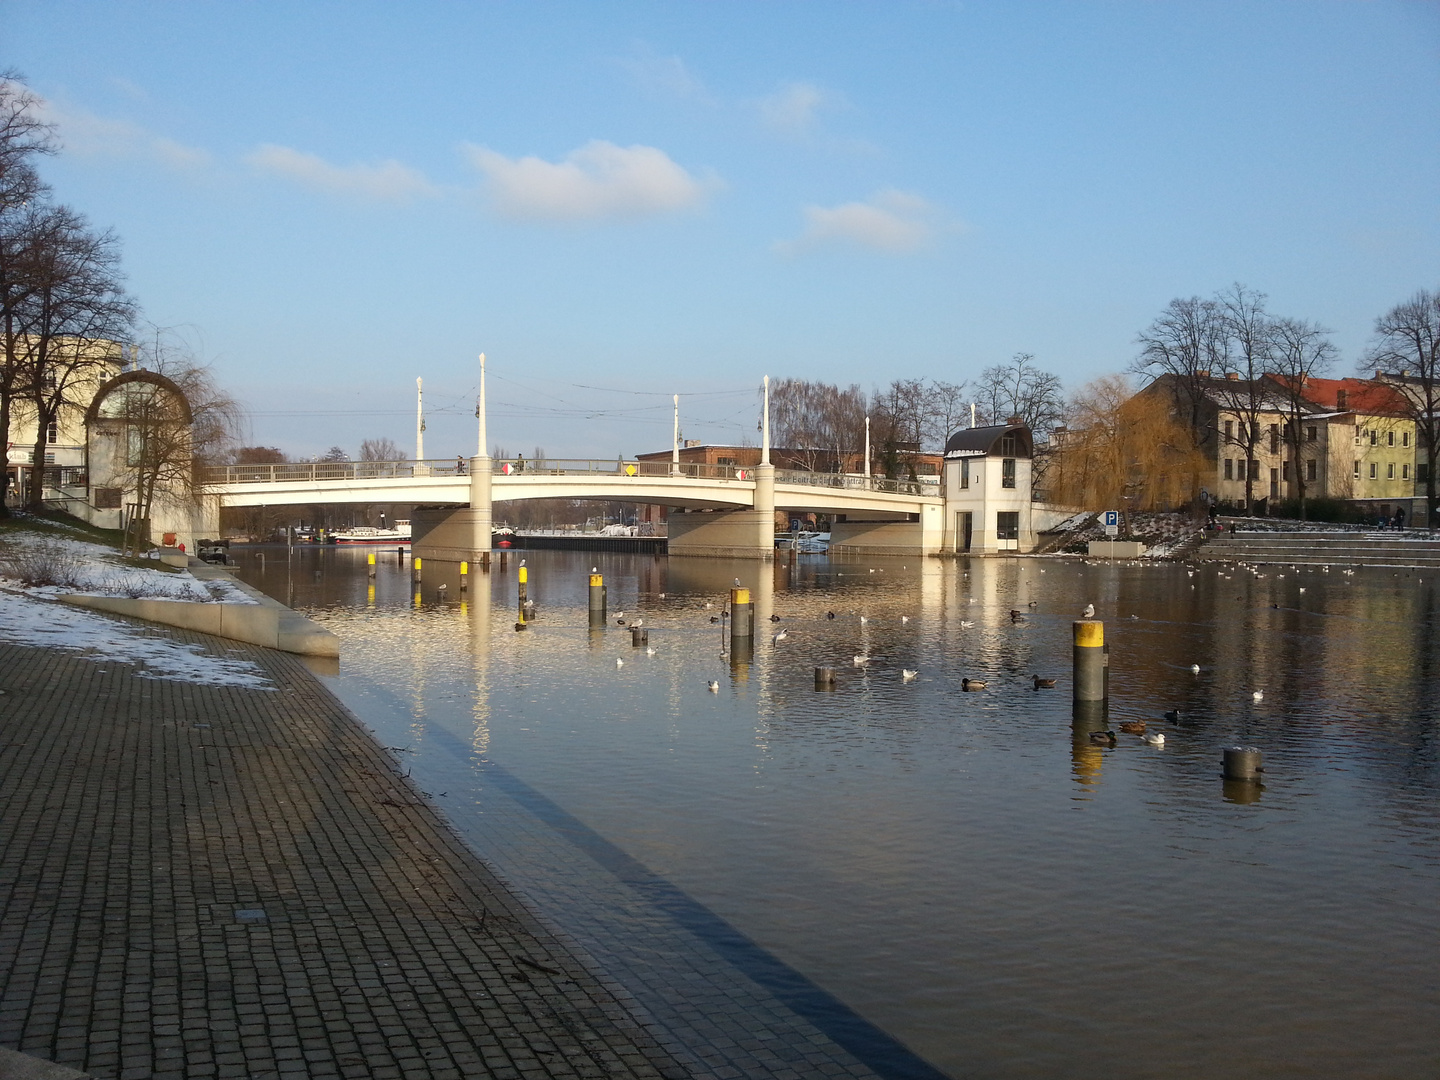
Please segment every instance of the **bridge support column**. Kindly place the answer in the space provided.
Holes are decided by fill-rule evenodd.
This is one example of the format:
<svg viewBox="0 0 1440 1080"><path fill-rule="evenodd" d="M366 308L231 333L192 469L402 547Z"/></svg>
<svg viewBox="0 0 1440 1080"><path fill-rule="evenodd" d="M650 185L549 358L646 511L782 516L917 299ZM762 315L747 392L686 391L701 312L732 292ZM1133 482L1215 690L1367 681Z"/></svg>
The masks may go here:
<svg viewBox="0 0 1440 1080"><path fill-rule="evenodd" d="M766 461L755 467L754 510L759 519L757 523L758 534L756 540L757 546L763 551L762 558L773 558L775 543L774 515L775 511L775 470L773 464Z"/></svg>
<svg viewBox="0 0 1440 1080"><path fill-rule="evenodd" d="M439 562L465 562L480 563L492 548L492 461L487 455L470 458L470 506L461 508L437 507L416 509L412 517L412 551L415 556Z"/></svg>

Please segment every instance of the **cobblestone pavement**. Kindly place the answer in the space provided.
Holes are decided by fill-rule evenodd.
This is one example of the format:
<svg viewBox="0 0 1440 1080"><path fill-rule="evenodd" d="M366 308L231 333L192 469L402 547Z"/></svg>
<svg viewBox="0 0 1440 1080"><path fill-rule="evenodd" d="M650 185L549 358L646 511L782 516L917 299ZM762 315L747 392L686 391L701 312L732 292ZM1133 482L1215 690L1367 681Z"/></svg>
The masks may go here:
<svg viewBox="0 0 1440 1080"><path fill-rule="evenodd" d="M106 1078L247 1077L459 1078L464 1077L684 1077L686 1071L637 1022L625 992L591 973L518 902L427 805L385 752L295 657L179 631L154 631L260 664L277 689L256 690L149 679L128 664L0 644L0 1044Z"/></svg>

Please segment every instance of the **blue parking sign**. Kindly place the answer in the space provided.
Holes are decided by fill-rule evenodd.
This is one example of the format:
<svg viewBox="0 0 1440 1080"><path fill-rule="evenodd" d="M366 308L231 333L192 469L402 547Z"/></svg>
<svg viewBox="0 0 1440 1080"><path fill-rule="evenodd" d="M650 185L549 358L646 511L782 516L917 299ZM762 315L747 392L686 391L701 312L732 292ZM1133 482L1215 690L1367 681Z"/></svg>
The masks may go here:
<svg viewBox="0 0 1440 1080"><path fill-rule="evenodd" d="M1107 527L1113 527L1118 526L1118 511L1105 511L1103 516L1104 518L1103 524Z"/></svg>

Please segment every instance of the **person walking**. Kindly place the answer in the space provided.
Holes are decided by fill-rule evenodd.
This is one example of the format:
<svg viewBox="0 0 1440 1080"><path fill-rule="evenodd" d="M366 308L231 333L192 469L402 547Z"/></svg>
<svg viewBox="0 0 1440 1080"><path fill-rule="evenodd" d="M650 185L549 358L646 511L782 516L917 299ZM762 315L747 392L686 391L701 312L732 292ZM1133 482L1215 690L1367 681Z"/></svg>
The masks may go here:
<svg viewBox="0 0 1440 1080"><path fill-rule="evenodd" d="M466 465L463 456L457 456L456 463L456 475L466 475Z"/></svg>

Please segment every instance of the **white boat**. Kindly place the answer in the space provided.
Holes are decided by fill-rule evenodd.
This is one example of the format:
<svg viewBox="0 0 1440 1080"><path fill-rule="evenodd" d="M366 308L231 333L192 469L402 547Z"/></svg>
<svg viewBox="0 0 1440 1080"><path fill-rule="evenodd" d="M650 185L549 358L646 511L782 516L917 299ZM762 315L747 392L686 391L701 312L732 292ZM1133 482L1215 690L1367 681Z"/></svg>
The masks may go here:
<svg viewBox="0 0 1440 1080"><path fill-rule="evenodd" d="M398 520L393 528L380 528L365 526L356 527L331 533L329 539L338 544L407 544L411 542L411 529L409 520Z"/></svg>
<svg viewBox="0 0 1440 1080"><path fill-rule="evenodd" d="M801 531L777 539L777 547L785 549L793 549L801 553L823 553L828 552L831 536L829 532Z"/></svg>

